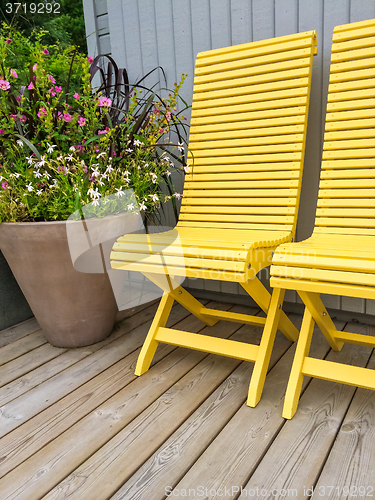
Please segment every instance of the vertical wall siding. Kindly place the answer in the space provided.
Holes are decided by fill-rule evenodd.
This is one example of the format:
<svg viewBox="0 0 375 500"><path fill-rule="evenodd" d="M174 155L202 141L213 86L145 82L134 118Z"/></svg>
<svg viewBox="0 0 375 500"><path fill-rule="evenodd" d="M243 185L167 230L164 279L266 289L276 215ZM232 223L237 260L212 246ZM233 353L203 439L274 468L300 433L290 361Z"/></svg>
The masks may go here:
<svg viewBox="0 0 375 500"><path fill-rule="evenodd" d="M87 30L89 34L94 12L106 2L107 12L111 53L120 66L128 68L130 80L134 82L153 68L159 65L165 69L168 86L172 86L183 72L188 74L182 94L187 102L191 103L195 57L198 52L278 36L315 29L318 35L319 46L318 55L314 60L312 85L304 170L297 235L298 241L310 236L313 228L317 197L324 128L332 36L333 29L335 25L375 18L375 0L84 0ZM324 296L325 305L333 308L371 314L375 314L375 302L367 300ZM235 294L245 293L239 285L230 283L188 279L189 287ZM287 300L291 302L301 302L294 292L287 292ZM262 270L261 280L267 282L267 270Z"/></svg>

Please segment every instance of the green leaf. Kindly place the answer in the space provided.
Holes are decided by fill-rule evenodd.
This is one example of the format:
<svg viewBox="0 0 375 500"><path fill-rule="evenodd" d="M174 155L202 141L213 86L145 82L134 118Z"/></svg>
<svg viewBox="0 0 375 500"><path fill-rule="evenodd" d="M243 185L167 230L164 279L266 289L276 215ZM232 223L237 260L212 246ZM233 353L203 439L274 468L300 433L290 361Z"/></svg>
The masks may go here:
<svg viewBox="0 0 375 500"><path fill-rule="evenodd" d="M27 145L36 156L39 160L41 160L41 156L40 154L32 143L23 136L18 134L14 134L26 145Z"/></svg>

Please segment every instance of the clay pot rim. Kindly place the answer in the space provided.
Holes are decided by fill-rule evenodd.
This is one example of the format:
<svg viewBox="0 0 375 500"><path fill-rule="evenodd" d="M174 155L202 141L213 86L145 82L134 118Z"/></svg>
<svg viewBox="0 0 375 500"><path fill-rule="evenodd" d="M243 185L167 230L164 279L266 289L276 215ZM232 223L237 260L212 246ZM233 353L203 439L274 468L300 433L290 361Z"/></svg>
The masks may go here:
<svg viewBox="0 0 375 500"><path fill-rule="evenodd" d="M96 217L80 220L75 220L77 221L67 219L62 221L40 221L18 222L1 222L0 225L15 226L22 226L37 225L60 224L66 224L67 222L72 223L81 223L84 221L98 221L128 215L128 216L132 216L137 215L134 213L123 212L118 214L105 216L100 218Z"/></svg>

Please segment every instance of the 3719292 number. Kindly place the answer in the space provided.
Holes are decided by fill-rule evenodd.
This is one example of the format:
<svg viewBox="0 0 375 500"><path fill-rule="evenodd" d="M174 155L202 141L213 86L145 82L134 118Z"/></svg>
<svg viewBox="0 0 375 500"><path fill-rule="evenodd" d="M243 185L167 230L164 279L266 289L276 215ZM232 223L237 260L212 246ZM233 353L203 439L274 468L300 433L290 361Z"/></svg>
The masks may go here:
<svg viewBox="0 0 375 500"><path fill-rule="evenodd" d="M28 12L32 14L60 14L60 9L61 5L59 2L49 3L40 2L38 3L20 3L14 2L16 3L6 3L6 14L15 14L19 12L19 10L23 11L24 13Z"/></svg>

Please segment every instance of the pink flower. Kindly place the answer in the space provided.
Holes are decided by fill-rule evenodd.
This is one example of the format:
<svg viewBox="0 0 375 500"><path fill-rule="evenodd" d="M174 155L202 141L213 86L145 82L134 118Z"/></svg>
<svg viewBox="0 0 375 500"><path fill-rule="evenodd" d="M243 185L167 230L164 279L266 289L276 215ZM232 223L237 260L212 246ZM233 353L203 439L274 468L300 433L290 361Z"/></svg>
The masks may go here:
<svg viewBox="0 0 375 500"><path fill-rule="evenodd" d="M16 98L17 102L19 102L20 104L21 100L21 96L17 96Z"/></svg>
<svg viewBox="0 0 375 500"><path fill-rule="evenodd" d="M71 122L73 118L69 113L64 113L64 121L67 122Z"/></svg>
<svg viewBox="0 0 375 500"><path fill-rule="evenodd" d="M166 119L168 122L171 118L171 112L169 111L167 111L166 115Z"/></svg>
<svg viewBox="0 0 375 500"><path fill-rule="evenodd" d="M27 88L29 89L27 90L31 90L35 88L34 87L33 82L30 82L30 83Z"/></svg>
<svg viewBox="0 0 375 500"><path fill-rule="evenodd" d="M17 119L17 115L13 114L10 114L10 118L15 119Z"/></svg>
<svg viewBox="0 0 375 500"><path fill-rule="evenodd" d="M21 123L25 123L27 121L27 117L24 115L20 115L20 121Z"/></svg>
<svg viewBox="0 0 375 500"><path fill-rule="evenodd" d="M11 43L11 39L9 38L7 38L6 41L7 44L10 44Z"/></svg>
<svg viewBox="0 0 375 500"><path fill-rule="evenodd" d="M106 134L107 132L107 130L99 130L98 133L98 135Z"/></svg>
<svg viewBox="0 0 375 500"><path fill-rule="evenodd" d="M10 83L8 81L4 80L1 79L0 82L0 89L4 90L8 90L10 87Z"/></svg>
<svg viewBox="0 0 375 500"><path fill-rule="evenodd" d="M5 181L1 183L1 185L3 189L7 189L9 186L8 182Z"/></svg>
<svg viewBox="0 0 375 500"><path fill-rule="evenodd" d="M37 64L35 63L33 66L33 71L35 72L37 68Z"/></svg>
<svg viewBox="0 0 375 500"><path fill-rule="evenodd" d="M56 92L51 92L51 96L53 97L56 96Z"/></svg>
<svg viewBox="0 0 375 500"><path fill-rule="evenodd" d="M55 86L55 90L57 93L61 93L62 91L62 87L60 86Z"/></svg>
<svg viewBox="0 0 375 500"><path fill-rule="evenodd" d="M91 64L93 62L93 58L89 56L88 59L89 64Z"/></svg>
<svg viewBox="0 0 375 500"><path fill-rule="evenodd" d="M3 137L4 133L3 129L0 129L0 135L2 135Z"/></svg>
<svg viewBox="0 0 375 500"><path fill-rule="evenodd" d="M45 55L49 55L49 52L46 47L43 51L43 52Z"/></svg>
<svg viewBox="0 0 375 500"><path fill-rule="evenodd" d="M160 128L158 131L158 133L162 134L164 132L163 128Z"/></svg>
<svg viewBox="0 0 375 500"><path fill-rule="evenodd" d="M99 98L99 107L110 107L112 103L111 99L104 96L103 96Z"/></svg>
<svg viewBox="0 0 375 500"><path fill-rule="evenodd" d="M78 120L79 127L80 125L81 127L85 125L86 123L86 118L80 117Z"/></svg>
<svg viewBox="0 0 375 500"><path fill-rule="evenodd" d="M48 79L54 84L56 83L56 81L52 75L48 75Z"/></svg>
<svg viewBox="0 0 375 500"><path fill-rule="evenodd" d="M10 72L11 76L15 77L13 78L18 78L17 72L13 69L10 69Z"/></svg>
<svg viewBox="0 0 375 500"><path fill-rule="evenodd" d="M73 98L78 99L80 99L80 95L76 92L77 93L73 94Z"/></svg>
<svg viewBox="0 0 375 500"><path fill-rule="evenodd" d="M41 107L37 114L38 117L40 118L47 115L47 111L46 108L43 107L42 109Z"/></svg>

